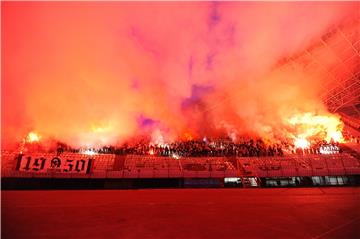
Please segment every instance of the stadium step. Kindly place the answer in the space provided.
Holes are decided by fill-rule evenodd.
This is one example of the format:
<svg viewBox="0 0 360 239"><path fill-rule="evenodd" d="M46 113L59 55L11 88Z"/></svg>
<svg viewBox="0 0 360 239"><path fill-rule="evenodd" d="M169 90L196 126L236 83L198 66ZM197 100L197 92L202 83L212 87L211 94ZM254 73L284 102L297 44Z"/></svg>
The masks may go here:
<svg viewBox="0 0 360 239"><path fill-rule="evenodd" d="M346 145L343 145L342 147L344 152L347 153L348 153L354 157L360 160L360 153L350 147Z"/></svg>

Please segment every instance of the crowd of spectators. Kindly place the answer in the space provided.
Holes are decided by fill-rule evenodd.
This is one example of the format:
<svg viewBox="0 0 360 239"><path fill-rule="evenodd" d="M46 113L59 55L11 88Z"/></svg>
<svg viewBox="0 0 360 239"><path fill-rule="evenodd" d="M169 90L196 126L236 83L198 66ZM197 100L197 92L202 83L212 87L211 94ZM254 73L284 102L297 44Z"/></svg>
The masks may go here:
<svg viewBox="0 0 360 239"><path fill-rule="evenodd" d="M239 143L234 143L228 140L223 140L208 142L204 140L199 141L193 140L188 141L181 141L165 144L138 143L132 146L126 144L121 147L116 148L108 147L99 151L99 153L107 153L109 152L119 154L153 155L162 156L184 157L217 156L240 156L247 157L258 156L256 157L265 156L270 156L283 155L282 146L277 144L270 145L266 145L260 140L251 140L247 142Z"/></svg>
<svg viewBox="0 0 360 239"><path fill-rule="evenodd" d="M291 143L284 142L271 144L267 143L260 139L252 140L254 139L244 140L236 143L231 141L230 139L219 139L217 140L198 140L178 141L171 143L154 144L148 141L140 141L132 144L126 143L117 147L111 146L98 149L72 149L71 151L79 153L87 151L103 154L109 154L126 155L130 154L135 155L144 155L167 156L176 158L181 157L254 157L277 156L282 156L285 154L310 154L331 153L339 153L341 150L338 144L334 143L329 144L324 141L321 141L311 145L311 147L303 149L294 147ZM63 149L58 150L58 154L64 151Z"/></svg>

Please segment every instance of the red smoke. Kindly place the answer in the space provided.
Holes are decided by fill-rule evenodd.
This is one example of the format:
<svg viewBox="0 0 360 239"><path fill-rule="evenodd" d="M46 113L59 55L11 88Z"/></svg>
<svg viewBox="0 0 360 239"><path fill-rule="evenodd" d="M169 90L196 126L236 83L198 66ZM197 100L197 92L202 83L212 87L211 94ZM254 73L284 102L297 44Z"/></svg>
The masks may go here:
<svg viewBox="0 0 360 239"><path fill-rule="evenodd" d="M45 138L54 138L73 145L113 144L145 132L159 132L166 138L211 136L223 133L253 134L271 138L282 134L286 127L286 119L300 113L328 114L319 96L322 92L321 86L328 80L326 75L311 75L300 63L284 69L276 66L279 60L303 51L331 29L339 25L345 20L359 17L359 2L337 2L279 2L275 3L257 2L210 3L206 2L51 2L2 2L2 146L9 146L25 137L32 129ZM139 120L140 116L152 121L147 128ZM326 62L325 67L332 67L332 58L320 59Z"/></svg>

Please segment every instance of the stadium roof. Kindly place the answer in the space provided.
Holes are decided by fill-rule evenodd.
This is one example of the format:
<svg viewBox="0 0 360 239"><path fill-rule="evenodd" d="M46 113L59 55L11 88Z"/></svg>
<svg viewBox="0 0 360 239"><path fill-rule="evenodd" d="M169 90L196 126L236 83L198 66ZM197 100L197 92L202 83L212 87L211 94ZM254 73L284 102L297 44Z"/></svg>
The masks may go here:
<svg viewBox="0 0 360 239"><path fill-rule="evenodd" d="M278 65L280 69L297 66L302 66L307 73L326 80L323 86L323 92L321 97L331 112L345 113L350 116L360 118L360 18L348 20L341 25L332 28L318 40L304 50L298 53L280 61Z"/></svg>

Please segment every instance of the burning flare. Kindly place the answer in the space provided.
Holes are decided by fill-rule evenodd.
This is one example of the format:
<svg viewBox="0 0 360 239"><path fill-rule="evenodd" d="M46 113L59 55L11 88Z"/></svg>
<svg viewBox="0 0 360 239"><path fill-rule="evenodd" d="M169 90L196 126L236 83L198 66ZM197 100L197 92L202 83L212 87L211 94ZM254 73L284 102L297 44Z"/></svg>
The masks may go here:
<svg viewBox="0 0 360 239"><path fill-rule="evenodd" d="M299 148L304 149L311 147L310 146L309 140L308 142L305 138L296 138L294 142L295 148Z"/></svg>
<svg viewBox="0 0 360 239"><path fill-rule="evenodd" d="M31 143L35 142L39 142L41 137L36 133L35 132L31 132L27 135L26 140L26 142Z"/></svg>

